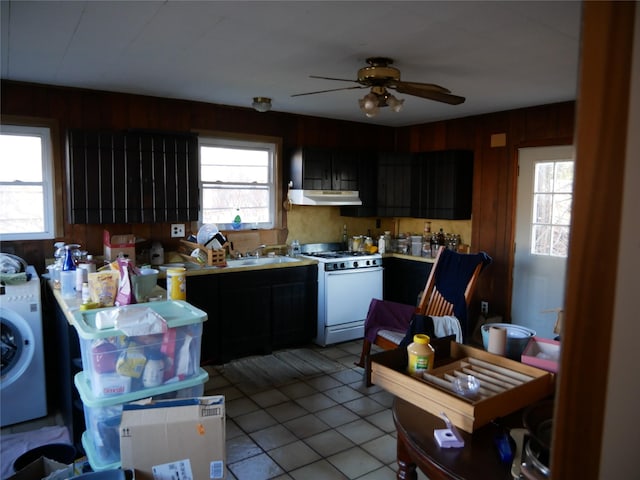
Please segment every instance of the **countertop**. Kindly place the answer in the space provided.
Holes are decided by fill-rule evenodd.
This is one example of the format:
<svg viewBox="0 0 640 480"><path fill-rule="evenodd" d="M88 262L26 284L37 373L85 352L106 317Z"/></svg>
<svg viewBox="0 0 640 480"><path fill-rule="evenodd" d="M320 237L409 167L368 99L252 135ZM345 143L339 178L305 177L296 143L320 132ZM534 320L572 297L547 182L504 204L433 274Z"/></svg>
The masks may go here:
<svg viewBox="0 0 640 480"><path fill-rule="evenodd" d="M63 297L60 289L55 287L50 279L48 282L55 299L60 307L69 324L73 324L75 313L80 310L82 302L80 293L78 293L73 297ZM166 300L166 290L161 287L157 286L152 291L150 297L159 299L160 300Z"/></svg>
<svg viewBox="0 0 640 480"><path fill-rule="evenodd" d="M435 259L434 258L418 256L396 253L386 253L381 255L384 258L397 258L414 261L428 263L434 263Z"/></svg>
<svg viewBox="0 0 640 480"><path fill-rule="evenodd" d="M186 270L185 274L188 276L194 276L229 273L253 270L269 270L283 268L290 268L318 264L317 260L314 260L301 257L293 261L282 260L291 258L289 257L261 257L259 258L248 257L237 260L229 260L226 266L205 266L201 267L194 263L181 261L171 262L159 267L153 266L152 268L160 269L159 278L166 278L166 265L185 266ZM275 263L260 264L260 262L270 260ZM279 259L284 263L276 263ZM237 263L247 262L245 265Z"/></svg>

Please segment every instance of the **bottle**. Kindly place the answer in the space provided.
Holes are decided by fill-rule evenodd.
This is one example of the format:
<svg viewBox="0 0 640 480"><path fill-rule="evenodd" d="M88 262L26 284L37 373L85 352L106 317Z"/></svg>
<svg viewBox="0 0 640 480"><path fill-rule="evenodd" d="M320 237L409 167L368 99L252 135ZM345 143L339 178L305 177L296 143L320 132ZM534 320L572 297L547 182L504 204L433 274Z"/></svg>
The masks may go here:
<svg viewBox="0 0 640 480"><path fill-rule="evenodd" d="M73 245L65 245L65 252L64 256L61 271L69 271L76 270L76 265L75 261L73 257L73 250L72 252Z"/></svg>
<svg viewBox="0 0 640 480"><path fill-rule="evenodd" d="M421 377L423 373L433 369L433 364L435 353L434 349L430 344L430 337L425 334L416 334L413 338L413 342L407 346L408 358L408 373L411 375Z"/></svg>
<svg viewBox="0 0 640 480"><path fill-rule="evenodd" d="M385 239L384 235L380 235L378 242L378 253L383 254L386 252L386 246Z"/></svg>
<svg viewBox="0 0 640 480"><path fill-rule="evenodd" d="M76 266L72 251L73 245L65 245L65 254L62 263L60 275L61 293L64 298L73 298L76 294Z"/></svg>
<svg viewBox="0 0 640 480"><path fill-rule="evenodd" d="M291 244L291 256L296 257L298 257L301 253L301 249L300 244L298 240L293 240Z"/></svg>
<svg viewBox="0 0 640 480"><path fill-rule="evenodd" d="M345 224L344 223L343 228L342 239L343 247L345 250L348 249L348 240L347 225Z"/></svg>
<svg viewBox="0 0 640 480"><path fill-rule="evenodd" d="M443 230L443 228L440 228L440 229L437 236L437 242L439 246L446 246L446 236Z"/></svg>
<svg viewBox="0 0 640 480"><path fill-rule="evenodd" d="M186 300L186 267L174 267L176 268L171 268L166 271L167 288L166 288L168 300Z"/></svg>
<svg viewBox="0 0 640 480"><path fill-rule="evenodd" d="M240 210L238 207L236 210L236 214L233 220L232 226L234 230L238 230L241 228L242 222L240 214Z"/></svg>
<svg viewBox="0 0 640 480"><path fill-rule="evenodd" d="M84 282L82 285L81 289L82 303L85 304L89 303L91 300L90 292L88 283Z"/></svg>
<svg viewBox="0 0 640 480"><path fill-rule="evenodd" d="M87 262L88 268L87 266L88 273L92 273L96 272L96 264L93 255L89 254L88 254L86 258L87 258Z"/></svg>

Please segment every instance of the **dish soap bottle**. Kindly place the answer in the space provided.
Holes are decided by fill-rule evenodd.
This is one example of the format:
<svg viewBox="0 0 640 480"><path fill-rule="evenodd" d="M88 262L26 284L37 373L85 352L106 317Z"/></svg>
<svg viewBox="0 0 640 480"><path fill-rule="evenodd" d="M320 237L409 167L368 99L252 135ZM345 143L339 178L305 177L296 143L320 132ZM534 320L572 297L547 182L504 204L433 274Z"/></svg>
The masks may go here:
<svg viewBox="0 0 640 480"><path fill-rule="evenodd" d="M241 228L242 222L240 214L240 208L236 209L236 214L233 220L232 226L234 230L238 230Z"/></svg>
<svg viewBox="0 0 640 480"><path fill-rule="evenodd" d="M413 338L413 343L409 344L407 348L408 358L408 373L413 376L421 377L423 373L433 369L433 364L435 353L434 349L430 344L430 337L425 334L416 334Z"/></svg>

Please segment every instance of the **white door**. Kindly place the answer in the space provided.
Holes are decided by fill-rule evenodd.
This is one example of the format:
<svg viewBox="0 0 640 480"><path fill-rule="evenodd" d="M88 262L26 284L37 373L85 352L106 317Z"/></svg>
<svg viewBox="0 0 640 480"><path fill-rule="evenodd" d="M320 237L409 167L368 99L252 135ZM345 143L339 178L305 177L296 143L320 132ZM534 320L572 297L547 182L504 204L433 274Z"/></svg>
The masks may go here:
<svg viewBox="0 0 640 480"><path fill-rule="evenodd" d="M519 172L517 195L515 250L511 315L512 323L528 327L536 331L538 336L552 338L556 336L553 330L556 319L555 310L563 308L564 302L566 263L570 226L573 182L574 150L572 146L519 148Z"/></svg>

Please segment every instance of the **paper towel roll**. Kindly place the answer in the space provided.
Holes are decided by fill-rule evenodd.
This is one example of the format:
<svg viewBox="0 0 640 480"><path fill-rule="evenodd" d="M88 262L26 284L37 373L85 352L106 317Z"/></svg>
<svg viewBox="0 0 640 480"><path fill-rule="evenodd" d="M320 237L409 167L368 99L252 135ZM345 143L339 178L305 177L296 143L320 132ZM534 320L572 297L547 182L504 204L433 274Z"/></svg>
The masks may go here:
<svg viewBox="0 0 640 480"><path fill-rule="evenodd" d="M492 326L489 330L488 352L504 356L506 353L507 331L505 328Z"/></svg>

